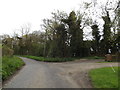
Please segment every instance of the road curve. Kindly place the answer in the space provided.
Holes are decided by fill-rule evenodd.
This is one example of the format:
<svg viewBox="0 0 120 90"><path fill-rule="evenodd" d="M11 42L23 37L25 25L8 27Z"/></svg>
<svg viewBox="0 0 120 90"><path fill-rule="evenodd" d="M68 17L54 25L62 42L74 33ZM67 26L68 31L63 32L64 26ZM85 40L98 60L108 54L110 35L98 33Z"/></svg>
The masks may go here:
<svg viewBox="0 0 120 90"><path fill-rule="evenodd" d="M53 63L48 63L36 61L31 59L20 57L20 58L24 59L23 60L26 64L20 71L20 73L19 71L17 75L16 75L2 87L5 88L79 88L79 84L78 86L77 83L74 82L69 79L64 77L64 76L58 74L62 72L61 69L57 68L57 66L53 65L51 64Z"/></svg>

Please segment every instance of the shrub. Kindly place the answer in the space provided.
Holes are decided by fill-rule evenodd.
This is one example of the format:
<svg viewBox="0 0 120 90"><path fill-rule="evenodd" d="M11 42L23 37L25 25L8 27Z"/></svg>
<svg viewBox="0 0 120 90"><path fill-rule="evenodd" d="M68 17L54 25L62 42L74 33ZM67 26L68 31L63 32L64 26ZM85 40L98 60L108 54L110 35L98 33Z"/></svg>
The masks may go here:
<svg viewBox="0 0 120 90"><path fill-rule="evenodd" d="M13 56L14 51L8 47L4 45L2 47L2 56Z"/></svg>

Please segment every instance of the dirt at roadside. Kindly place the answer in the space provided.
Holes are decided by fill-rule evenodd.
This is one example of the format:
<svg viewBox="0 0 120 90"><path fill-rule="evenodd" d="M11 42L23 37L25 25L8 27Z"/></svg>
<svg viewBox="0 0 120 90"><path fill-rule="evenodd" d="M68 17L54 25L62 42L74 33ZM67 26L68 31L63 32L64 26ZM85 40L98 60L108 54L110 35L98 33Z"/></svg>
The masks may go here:
<svg viewBox="0 0 120 90"><path fill-rule="evenodd" d="M88 72L92 69L104 67L110 67L110 65L114 66L118 66L118 63L98 63L96 62L105 61L103 60L88 60L82 59L84 60L78 60L70 62L60 63L56 63L52 65L54 65L61 69L63 71L59 74L61 75L67 78L69 78L67 79L72 81L70 82L75 82L77 84L82 88L91 88L93 87L91 81L90 76L89 78Z"/></svg>

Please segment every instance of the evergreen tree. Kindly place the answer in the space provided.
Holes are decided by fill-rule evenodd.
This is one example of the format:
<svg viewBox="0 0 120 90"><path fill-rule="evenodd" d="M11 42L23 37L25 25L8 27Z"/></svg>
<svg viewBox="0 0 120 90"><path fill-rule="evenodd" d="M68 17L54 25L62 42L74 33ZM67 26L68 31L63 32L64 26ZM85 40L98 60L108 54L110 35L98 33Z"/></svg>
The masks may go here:
<svg viewBox="0 0 120 90"><path fill-rule="evenodd" d="M56 33L54 35L54 39L52 40L51 47L49 52L49 56L56 57L64 57L68 54L66 52L67 50L67 43L66 45L67 37L67 32L65 28L64 24L59 24L59 26L58 24L56 28L55 26L55 29Z"/></svg>
<svg viewBox="0 0 120 90"><path fill-rule="evenodd" d="M70 45L70 53L71 55L69 56L74 56L79 57L77 56L82 56L82 52L83 42L83 30L81 29L80 28L81 21L80 18L77 17L74 11L72 11L69 15L68 19L61 20L65 23L67 23L68 27L69 26L68 30Z"/></svg>
<svg viewBox="0 0 120 90"><path fill-rule="evenodd" d="M100 50L100 36L101 38L100 33L98 27L99 26L95 24L91 26L92 30L93 42L93 46L94 52L95 54L99 54Z"/></svg>
<svg viewBox="0 0 120 90"><path fill-rule="evenodd" d="M103 33L103 39L102 41L103 53L107 54L105 53L109 53L109 49L111 48L110 44L111 46L110 42L111 36L111 22L110 18L109 13L110 12L106 11L106 16L104 16L102 17L104 21L104 23L103 28L104 26Z"/></svg>

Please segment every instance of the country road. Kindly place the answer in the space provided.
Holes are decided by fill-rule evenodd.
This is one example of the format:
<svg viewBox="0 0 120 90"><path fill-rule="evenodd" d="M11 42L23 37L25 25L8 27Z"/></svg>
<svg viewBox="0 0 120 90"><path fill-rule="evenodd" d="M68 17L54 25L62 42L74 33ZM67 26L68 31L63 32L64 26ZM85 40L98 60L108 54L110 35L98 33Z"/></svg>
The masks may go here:
<svg viewBox="0 0 120 90"><path fill-rule="evenodd" d="M119 63L95 63L99 61L99 60L89 60L74 61L68 62L56 63L52 63L36 61L31 59L21 57L26 64L14 77L5 83L4 88L92 88L92 86L88 75L88 71L91 69L102 67L106 67L111 65L110 64L114 65L112 66L117 66L118 64Z"/></svg>

